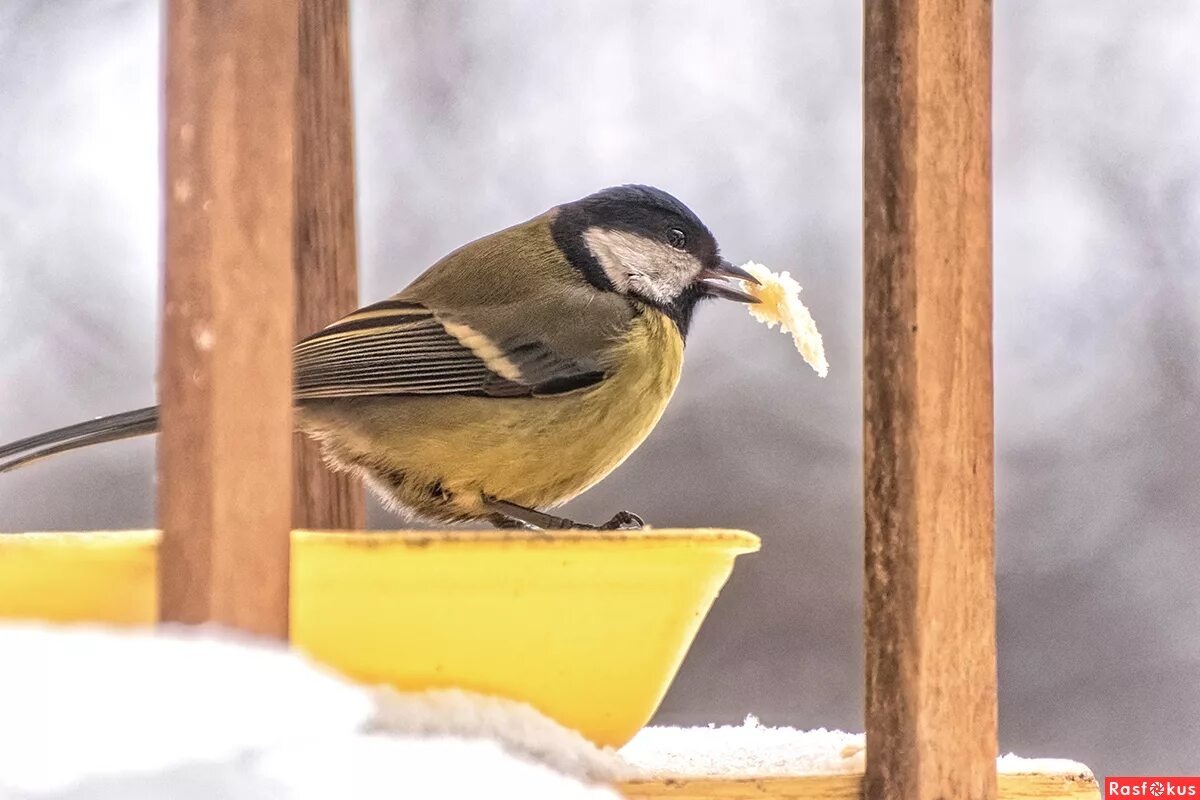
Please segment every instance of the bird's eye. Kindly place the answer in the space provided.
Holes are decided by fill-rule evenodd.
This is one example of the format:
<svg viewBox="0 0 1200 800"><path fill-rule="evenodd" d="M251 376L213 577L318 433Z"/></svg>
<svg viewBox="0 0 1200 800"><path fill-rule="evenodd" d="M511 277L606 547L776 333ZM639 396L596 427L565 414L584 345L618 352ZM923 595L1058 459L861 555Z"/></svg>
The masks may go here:
<svg viewBox="0 0 1200 800"><path fill-rule="evenodd" d="M682 249L686 246L687 240L685 233L680 228L673 228L668 231L667 237L667 241L670 246L677 249Z"/></svg>

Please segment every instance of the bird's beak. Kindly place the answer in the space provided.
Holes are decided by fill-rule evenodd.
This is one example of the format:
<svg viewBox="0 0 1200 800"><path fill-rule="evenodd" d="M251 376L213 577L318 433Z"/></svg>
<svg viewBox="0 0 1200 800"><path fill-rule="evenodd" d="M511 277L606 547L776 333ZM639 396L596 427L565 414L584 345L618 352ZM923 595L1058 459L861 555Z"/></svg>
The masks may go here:
<svg viewBox="0 0 1200 800"><path fill-rule="evenodd" d="M716 267L706 268L699 273L698 280L709 295L744 303L759 303L759 299L737 288L725 280L730 278L749 282L758 285L762 284L748 272L722 258Z"/></svg>

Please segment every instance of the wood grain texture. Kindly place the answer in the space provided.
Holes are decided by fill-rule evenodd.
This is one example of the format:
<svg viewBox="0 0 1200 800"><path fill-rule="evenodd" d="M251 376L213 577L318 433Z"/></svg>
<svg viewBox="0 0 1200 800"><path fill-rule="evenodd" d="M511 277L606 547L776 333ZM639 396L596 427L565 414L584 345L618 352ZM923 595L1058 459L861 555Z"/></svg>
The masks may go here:
<svg viewBox="0 0 1200 800"><path fill-rule="evenodd" d="M356 256L355 190L351 69L347 0L300 0L298 78L296 102L295 225L296 337L300 338L321 328L358 307ZM293 523L297 529L361 529L364 523L364 500L362 486L349 476L327 470L315 445L298 433L295 440Z"/></svg>
<svg viewBox="0 0 1200 800"><path fill-rule="evenodd" d="M864 387L866 562L866 797L893 800L995 798L996 700L991 307L991 146L990 137L991 5L989 0L873 0L865 4L864 105Z"/></svg>
<svg viewBox="0 0 1200 800"><path fill-rule="evenodd" d="M293 131L295 120L297 5L291 0L170 1L167 5L165 49L165 263L162 359L159 380L162 432L159 448L159 508L163 537L159 570L162 619L190 623L213 621L261 634L286 637L292 470L291 375L290 352L294 336L293 281Z"/></svg>
<svg viewBox="0 0 1200 800"><path fill-rule="evenodd" d="M624 782L617 787L627 800L649 800L653 798L668 798L680 800L860 800L864 797L863 775L787 776L764 778L682 778ZM1097 782L1091 775L1059 774L1015 774L998 776L998 799L1003 800L1100 800L1101 794Z"/></svg>

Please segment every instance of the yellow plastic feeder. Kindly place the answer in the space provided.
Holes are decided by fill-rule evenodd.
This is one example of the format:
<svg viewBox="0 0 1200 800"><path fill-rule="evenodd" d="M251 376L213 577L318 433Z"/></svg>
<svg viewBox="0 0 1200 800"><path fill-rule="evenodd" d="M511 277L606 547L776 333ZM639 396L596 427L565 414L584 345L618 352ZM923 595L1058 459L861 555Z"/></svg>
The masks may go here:
<svg viewBox="0 0 1200 800"><path fill-rule="evenodd" d="M649 720L662 699L702 621L731 572L735 556L758 550L758 538L738 530L648 530L632 532L536 532L480 531L374 533L294 532L291 571L291 637L298 649L360 681L411 691L455 687L526 702L600 745L622 746ZM157 619L157 532L0 534L0 618L152 625Z"/></svg>
<svg viewBox="0 0 1200 800"><path fill-rule="evenodd" d="M600 745L622 746L648 721L661 701L703 619L730 574L736 555L758 550L758 538L746 532L712 530L645 530L628 533L479 531L372 534L297 532L293 541L291 631L295 645L363 682L389 684L403 690L457 687L526 702Z"/></svg>
<svg viewBox="0 0 1200 800"><path fill-rule="evenodd" d="M38 620L57 623L100 622L123 625L149 625L158 622L157 572L159 532L139 531L0 534L0 619Z"/></svg>

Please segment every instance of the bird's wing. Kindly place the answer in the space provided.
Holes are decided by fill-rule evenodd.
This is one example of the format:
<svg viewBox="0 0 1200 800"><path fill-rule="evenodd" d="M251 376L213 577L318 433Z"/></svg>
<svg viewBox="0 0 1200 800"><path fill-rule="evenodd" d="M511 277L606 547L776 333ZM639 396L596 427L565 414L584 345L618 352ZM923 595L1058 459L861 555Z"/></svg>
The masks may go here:
<svg viewBox="0 0 1200 800"><path fill-rule="evenodd" d="M361 396L457 394L503 397L554 395L592 385L604 379L604 369L598 357L558 352L535 334L490 335L482 332L492 327L486 320L473 320L474 314L443 314L414 301L393 298L361 309L301 341L294 349L295 397L299 400Z"/></svg>

